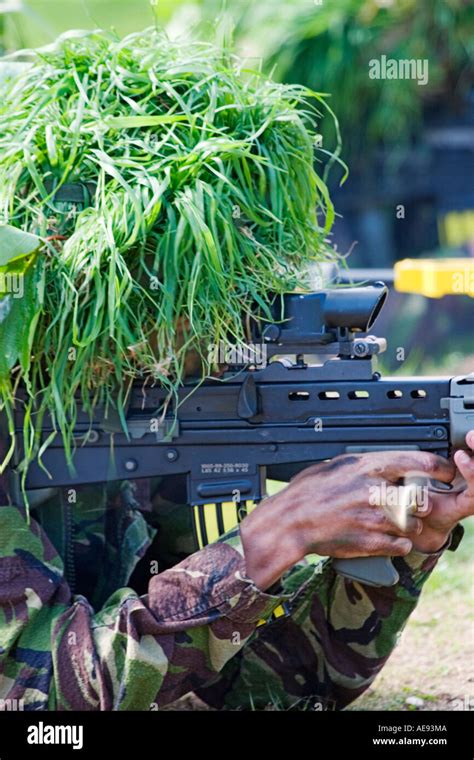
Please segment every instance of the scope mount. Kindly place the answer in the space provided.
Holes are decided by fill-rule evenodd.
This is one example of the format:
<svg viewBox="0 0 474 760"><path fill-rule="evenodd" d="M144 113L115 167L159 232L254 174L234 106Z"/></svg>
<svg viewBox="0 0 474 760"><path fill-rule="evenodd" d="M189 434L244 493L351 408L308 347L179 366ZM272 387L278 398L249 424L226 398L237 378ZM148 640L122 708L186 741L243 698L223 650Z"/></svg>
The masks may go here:
<svg viewBox="0 0 474 760"><path fill-rule="evenodd" d="M327 354L347 358L369 359L373 356L386 351L387 343L385 338L379 338L373 335L362 336L345 328L335 328L319 335L313 334L311 341L301 341L290 339L285 335L285 331L277 332L279 325L271 324L264 331L262 335L268 358L282 354L302 356L312 354Z"/></svg>
<svg viewBox="0 0 474 760"><path fill-rule="evenodd" d="M386 350L386 340L368 333L379 313L386 299L388 290L384 283L380 282L368 287L330 289L306 293L288 293L274 303L271 311L276 321L268 322L254 333L253 338L263 344L267 362L277 355L297 356L297 366L304 366L304 356L313 355L329 355L346 359L370 359Z"/></svg>

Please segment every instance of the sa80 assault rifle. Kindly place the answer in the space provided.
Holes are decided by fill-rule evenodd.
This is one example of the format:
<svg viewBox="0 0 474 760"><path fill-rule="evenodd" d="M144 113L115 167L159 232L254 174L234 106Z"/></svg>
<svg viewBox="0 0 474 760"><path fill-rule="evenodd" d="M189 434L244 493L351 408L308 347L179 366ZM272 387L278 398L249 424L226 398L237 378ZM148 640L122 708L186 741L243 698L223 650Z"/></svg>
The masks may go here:
<svg viewBox="0 0 474 760"><path fill-rule="evenodd" d="M226 525L225 507L259 501L265 496L266 477L286 481L309 465L341 454L389 450L426 450L448 458L453 448L465 448L465 434L474 427L474 375L438 378L416 377L383 378L374 369L374 357L385 349L385 340L368 334L387 297L387 288L381 283L369 287L329 289L307 294L291 293L283 297L284 319L267 324L258 336L266 358L261 366L231 365L222 377L204 381L189 379L179 391L174 407L167 406L166 390L156 386L144 392L141 384L132 389L126 414L127 429L98 413L92 421L81 411L75 433L74 473L68 465L59 433L42 455L42 468L35 460L29 467L26 480L27 491L134 478L181 475L186 477L188 504L196 511L196 530L206 531L202 513L206 505L218 508L216 520L222 533ZM393 585L399 578L389 558L361 558L333 561L338 573L372 585ZM12 491L20 499L19 476L14 464L10 471ZM45 421L42 433L45 441L54 429ZM21 441L22 419L18 410L16 427ZM21 442L15 455L17 465L22 459Z"/></svg>

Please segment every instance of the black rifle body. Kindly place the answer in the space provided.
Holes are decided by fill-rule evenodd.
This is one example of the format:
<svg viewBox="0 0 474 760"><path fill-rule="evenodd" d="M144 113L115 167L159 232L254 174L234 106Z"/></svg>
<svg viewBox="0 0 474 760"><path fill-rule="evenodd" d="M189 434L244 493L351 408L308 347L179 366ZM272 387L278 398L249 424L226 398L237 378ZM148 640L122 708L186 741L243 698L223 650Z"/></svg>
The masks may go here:
<svg viewBox="0 0 474 760"><path fill-rule="evenodd" d="M448 458L454 448L465 447L465 433L474 427L474 374L463 377L382 377L374 370L373 353L378 351L371 335L366 343L354 331L340 326L323 328L320 332L303 331L308 315L297 315L286 331L279 326L266 341L273 359L260 368L235 368L220 378L188 383L179 390L179 402L167 407L166 390L135 385L128 401L127 436L117 418L98 409L92 421L85 412L79 414L75 431L75 450L72 469L66 461L60 433L42 454L41 465L36 461L30 464L25 482L28 490L96 483L133 478L179 475L186 476L188 504L193 505L212 503L259 501L266 495L265 484L267 478L285 481L309 465L343 454L388 450L429 451ZM374 585L390 585L398 579L390 562L370 560L336 560L336 567L345 575ZM13 494L20 500L19 476L14 463L11 469ZM343 298L340 305L344 312L339 321L350 327L358 318L352 311L348 320ZM42 439L47 439L53 427L45 418ZM20 443L22 424L20 397L17 429ZM279 360L278 353L296 356L296 361ZM313 365L304 359L311 353L319 355ZM373 293L380 298L381 288L360 288ZM16 463L22 460L21 442L17 448ZM367 329L370 320L359 321Z"/></svg>

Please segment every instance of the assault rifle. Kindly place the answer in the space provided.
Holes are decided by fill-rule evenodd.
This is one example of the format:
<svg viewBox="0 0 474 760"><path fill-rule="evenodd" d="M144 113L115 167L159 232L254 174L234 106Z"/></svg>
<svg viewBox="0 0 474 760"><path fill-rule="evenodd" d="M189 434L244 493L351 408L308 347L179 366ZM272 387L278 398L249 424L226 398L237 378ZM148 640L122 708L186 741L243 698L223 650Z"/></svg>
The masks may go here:
<svg viewBox="0 0 474 760"><path fill-rule="evenodd" d="M266 478L286 481L309 465L341 454L389 450L426 450L448 458L453 448L465 448L465 434L474 427L474 375L451 377L383 377L374 369L374 357L385 349L385 340L368 334L387 297L387 289L382 282L372 286L329 289L307 294L293 292L283 297L284 320L267 321L257 337L260 342L261 356L232 357L224 376L214 379L188 379L170 405L167 390L157 386L144 391L141 383L133 387L126 412L126 434L120 421L97 410L93 420L81 410L75 430L74 470L68 465L59 432L43 453L41 459L30 464L25 481L28 492L53 487L65 487L119 480L178 475L186 477L188 504L197 510L197 530L205 534L204 506L211 503L220 507L215 518L222 532L226 526L225 506L260 501L265 495ZM333 561L338 573L369 584L390 586L398 581L398 574L388 557ZM23 426L21 393L16 411L17 453L10 471L11 491L21 501L20 476L17 466L23 456L21 437ZM55 429L46 418L41 431L45 441Z"/></svg>

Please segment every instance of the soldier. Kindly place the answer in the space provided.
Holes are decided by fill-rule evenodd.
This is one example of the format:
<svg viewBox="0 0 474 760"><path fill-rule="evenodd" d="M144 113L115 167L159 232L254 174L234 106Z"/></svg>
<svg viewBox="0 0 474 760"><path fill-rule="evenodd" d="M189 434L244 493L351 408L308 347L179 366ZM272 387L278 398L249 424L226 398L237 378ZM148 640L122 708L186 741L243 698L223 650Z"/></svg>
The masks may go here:
<svg viewBox="0 0 474 760"><path fill-rule="evenodd" d="M180 479L128 482L56 493L34 508L30 523L20 509L9 503L6 491L0 499L0 698L23 700L25 710L149 710L166 705L192 691L216 708L291 707L313 700L325 706L344 707L367 689L387 660L419 598L423 586L444 550L456 548L463 530L457 523L474 512L474 457L458 450L452 463L429 453L397 451L344 456L305 469L281 493L267 498L237 526L198 552L193 544L190 523L191 510L182 503ZM373 484L394 483L414 468L429 477L449 483L455 475L456 466L466 480L466 489L461 494L431 494L429 506L409 517L405 531L390 521L382 509L369 505L369 489ZM334 572L331 557L392 555L401 581L391 588L377 588L346 580ZM330 557L319 565L304 564L309 552ZM473 430L467 436L467 446L474 451ZM276 618L273 614L284 602L285 614Z"/></svg>

